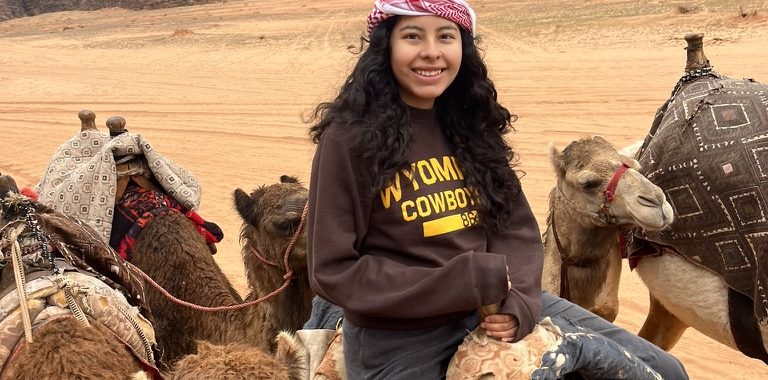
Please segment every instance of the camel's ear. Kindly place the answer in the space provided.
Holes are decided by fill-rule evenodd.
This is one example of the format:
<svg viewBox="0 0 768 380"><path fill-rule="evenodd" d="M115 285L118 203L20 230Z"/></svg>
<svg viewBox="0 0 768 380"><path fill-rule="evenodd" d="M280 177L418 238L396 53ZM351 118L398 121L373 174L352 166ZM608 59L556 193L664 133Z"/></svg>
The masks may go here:
<svg viewBox="0 0 768 380"><path fill-rule="evenodd" d="M19 193L18 187L14 179L7 175L0 175L0 199L5 198L10 192Z"/></svg>
<svg viewBox="0 0 768 380"><path fill-rule="evenodd" d="M249 196L246 192L239 188L237 188L233 193L233 200L237 211L244 221L254 226L258 225L261 216L258 209L256 201Z"/></svg>
<svg viewBox="0 0 768 380"><path fill-rule="evenodd" d="M280 182L283 183L297 183L299 182L298 178L294 176L282 175L280 178Z"/></svg>
<svg viewBox="0 0 768 380"><path fill-rule="evenodd" d="M549 153L549 157L554 169L558 175L563 175L565 170L560 159L561 152L556 148L554 142L549 142L548 147Z"/></svg>
<svg viewBox="0 0 768 380"><path fill-rule="evenodd" d="M306 347L296 335L287 331L280 331L275 339L276 347L275 357L290 367L288 379L296 380L305 378L306 365L309 361L308 351Z"/></svg>

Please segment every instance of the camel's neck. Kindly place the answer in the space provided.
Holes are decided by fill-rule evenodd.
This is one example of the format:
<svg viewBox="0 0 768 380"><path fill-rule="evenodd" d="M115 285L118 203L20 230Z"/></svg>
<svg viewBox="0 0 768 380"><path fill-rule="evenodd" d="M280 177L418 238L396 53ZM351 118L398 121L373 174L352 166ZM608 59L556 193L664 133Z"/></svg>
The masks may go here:
<svg viewBox="0 0 768 380"><path fill-rule="evenodd" d="M266 302L267 307L274 311L273 321L269 322L283 330L294 331L301 328L310 315L311 309L311 301L314 295L309 286L306 275L295 275L286 288L285 288L272 298ZM251 293L246 297L246 301L254 300L276 291L277 292L282 283L274 288L257 291L251 288Z"/></svg>
<svg viewBox="0 0 768 380"><path fill-rule="evenodd" d="M553 254L567 258L581 264L588 264L599 260L611 254L618 254L618 245L619 227L612 225L598 225L594 217L583 210L579 210L563 198L564 197L556 188L550 194L550 213L548 217L544 242L546 254Z"/></svg>
<svg viewBox="0 0 768 380"><path fill-rule="evenodd" d="M314 295L309 286L306 265L300 267L292 268L292 278L288 285L276 295L258 306L264 318L256 324L263 330L273 332L273 337L280 331L295 331L301 328L309 318L311 310L311 301ZM245 301L255 300L277 291L284 285L284 271L281 267L283 263L279 262L280 268L266 263L252 252L250 245L253 241L246 241L243 247L243 258L250 292ZM271 252L281 252L284 248L276 246L264 246L259 252L264 253ZM296 256L296 261L303 261L302 256ZM261 257L268 257L262 253ZM295 262L294 267L299 265Z"/></svg>

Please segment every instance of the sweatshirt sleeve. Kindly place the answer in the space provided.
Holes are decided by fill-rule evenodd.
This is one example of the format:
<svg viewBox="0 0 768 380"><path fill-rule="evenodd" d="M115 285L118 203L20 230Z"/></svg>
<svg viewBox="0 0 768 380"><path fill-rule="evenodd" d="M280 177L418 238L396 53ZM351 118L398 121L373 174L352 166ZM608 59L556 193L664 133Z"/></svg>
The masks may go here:
<svg viewBox="0 0 768 380"><path fill-rule="evenodd" d="M328 129L323 136L314 156L310 183L308 225L308 260L310 285L317 294L351 312L377 317L398 318L421 318L471 310L482 305L502 301L507 293L505 265L508 259L504 254L465 252L457 255L444 265L437 267L409 266L389 259L386 254L360 254L357 250L365 239L372 206L370 168L350 153L349 147L337 130Z"/></svg>
<svg viewBox="0 0 768 380"><path fill-rule="evenodd" d="M507 269L511 287L501 306L499 313L514 315L519 321L519 327L515 341L521 339L532 331L539 318L541 307L541 281L543 265L543 247L538 224L532 212L525 196L521 191L518 199L514 204L513 224L509 229L490 238L488 248L490 252L501 253L506 256Z"/></svg>

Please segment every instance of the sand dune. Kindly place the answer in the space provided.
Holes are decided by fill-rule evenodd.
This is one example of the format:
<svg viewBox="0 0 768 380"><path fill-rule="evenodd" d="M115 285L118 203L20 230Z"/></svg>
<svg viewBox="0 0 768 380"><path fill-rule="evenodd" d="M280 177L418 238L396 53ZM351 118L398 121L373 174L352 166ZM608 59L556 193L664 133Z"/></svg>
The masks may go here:
<svg viewBox="0 0 768 380"><path fill-rule="evenodd" d="M204 187L201 215L220 224L227 235L215 257L239 289L246 288L239 257L238 218L232 208L231 193L237 186L246 190L277 181L281 174L292 174L307 182L314 146L309 143L303 118L318 102L331 98L356 57L346 49L357 46L371 0L336 0L311 3L296 1L261 0L147 11L108 9L92 12L63 12L12 20L0 24L0 172L13 174L21 186L35 184L55 148L79 129L78 110L93 109L100 127L109 116L124 115L129 130L145 135L158 150L195 173ZM685 64L684 33L705 32L705 52L717 70L724 75L768 81L768 5L765 1L740 3L735 1L644 2L595 0L574 3L562 1L474 0L487 59L502 102L520 117L510 141L520 154L520 168L526 172L522 182L540 223L545 222L547 193L554 183L546 151L550 141L561 147L580 137L598 133L620 147L642 138L648 129L655 111L668 97ZM689 329L672 352L681 359L694 379L766 379L768 367ZM647 307L647 291L635 274L625 270L621 291L621 309L617 323L633 331L640 330Z"/></svg>

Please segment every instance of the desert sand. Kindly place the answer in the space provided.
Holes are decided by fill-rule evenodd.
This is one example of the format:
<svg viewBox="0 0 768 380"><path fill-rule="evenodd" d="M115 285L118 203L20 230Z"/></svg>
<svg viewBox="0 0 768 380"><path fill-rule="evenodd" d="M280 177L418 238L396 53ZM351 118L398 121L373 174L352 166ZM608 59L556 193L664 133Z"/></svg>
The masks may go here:
<svg viewBox="0 0 768 380"><path fill-rule="evenodd" d="M78 110L94 110L100 127L109 116L123 115L130 131L144 135L160 152L196 174L204 187L200 215L221 225L226 235L215 258L239 290L246 289L239 256L239 219L232 207L231 192L238 187L249 191L289 173L307 182L314 147L308 140L305 118L317 103L332 98L356 57L347 49L357 46L372 0L335 0L316 2L288 0L257 0L149 11L108 9L92 12L62 12L0 22L0 172L13 175L22 187L35 185L55 148L79 130ZM579 137L600 134L620 148L645 137L657 108L665 101L685 68L684 34L705 33L705 53L720 74L768 81L768 1L569 1L473 0L488 64L502 103L520 117L509 139L519 154L524 188L541 225L546 221L547 195L555 181L548 159L548 142L561 148ZM683 362L693 379L767 379L768 366L689 329L672 352ZM647 311L648 293L638 276L625 268L622 276L621 309L616 323L636 333Z"/></svg>

